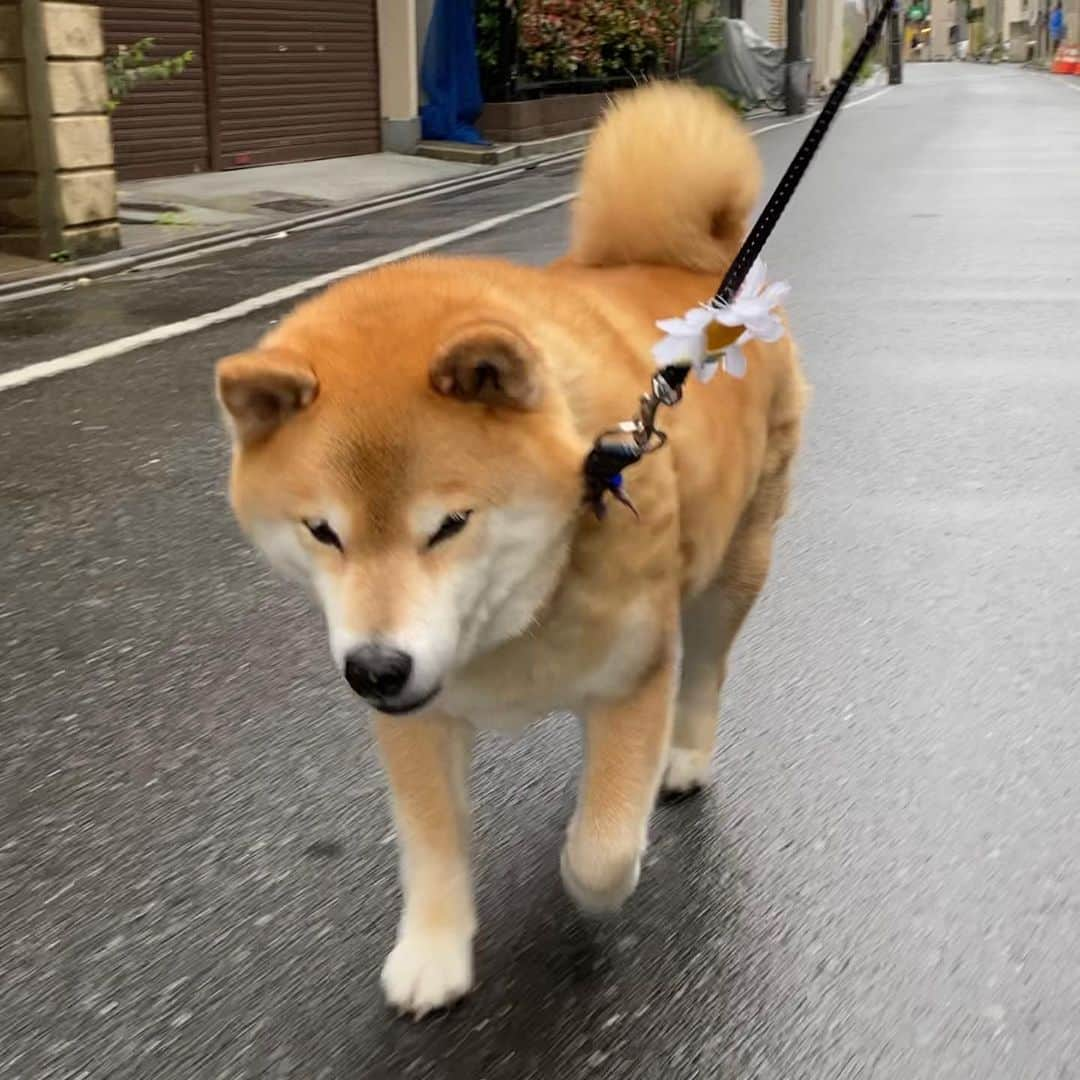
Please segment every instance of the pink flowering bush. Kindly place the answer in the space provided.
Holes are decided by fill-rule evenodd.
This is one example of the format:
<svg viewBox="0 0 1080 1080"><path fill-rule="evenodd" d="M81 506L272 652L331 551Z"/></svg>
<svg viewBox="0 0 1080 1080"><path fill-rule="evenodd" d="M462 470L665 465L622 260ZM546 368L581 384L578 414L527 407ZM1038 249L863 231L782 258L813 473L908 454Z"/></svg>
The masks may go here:
<svg viewBox="0 0 1080 1080"><path fill-rule="evenodd" d="M519 42L524 72L535 78L580 78L647 73L663 69L673 58L681 24L682 0L519 0Z"/></svg>

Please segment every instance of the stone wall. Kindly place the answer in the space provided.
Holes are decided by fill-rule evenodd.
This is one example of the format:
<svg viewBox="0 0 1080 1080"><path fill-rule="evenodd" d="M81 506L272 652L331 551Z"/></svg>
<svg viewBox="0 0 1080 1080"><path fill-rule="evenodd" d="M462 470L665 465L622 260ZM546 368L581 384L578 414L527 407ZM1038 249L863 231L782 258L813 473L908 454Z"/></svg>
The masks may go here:
<svg viewBox="0 0 1080 1080"><path fill-rule="evenodd" d="M37 258L78 257L112 250L119 246L112 142L106 109L107 91L103 62L104 46L100 10L96 5L48 0L0 2L0 249Z"/></svg>

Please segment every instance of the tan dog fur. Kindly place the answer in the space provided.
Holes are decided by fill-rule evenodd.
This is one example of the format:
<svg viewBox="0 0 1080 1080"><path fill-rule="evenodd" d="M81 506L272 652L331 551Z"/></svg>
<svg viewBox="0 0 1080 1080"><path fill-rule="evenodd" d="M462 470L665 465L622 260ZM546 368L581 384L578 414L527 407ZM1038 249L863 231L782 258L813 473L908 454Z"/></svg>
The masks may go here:
<svg viewBox="0 0 1080 1080"><path fill-rule="evenodd" d="M338 664L371 643L389 643L415 661L406 687L385 708L413 715L376 715L375 727L391 788L400 845L404 906L396 944L383 970L388 1001L415 1014L446 1005L471 988L475 917L469 861L467 771L475 728L515 729L558 708L575 711L586 724L586 754L578 803L562 853L562 874L569 893L587 910L615 909L635 887L657 790L690 791L706 781L728 650L767 576L775 524L783 512L805 394L793 343L749 344L747 377L689 384L683 404L661 415L671 444L626 473L640 522L616 504L600 522L582 505L582 463L596 434L631 415L653 372L654 324L709 297L742 237L761 173L752 142L713 95L684 86L657 84L626 96L604 119L586 156L570 255L544 270L487 259L424 259L394 265L339 284L295 311L252 352L221 361L217 387L235 438L231 491L236 516L276 564L313 585L325 608ZM456 535L429 547L447 515L473 513ZM317 541L304 521L327 523L341 547Z"/></svg>

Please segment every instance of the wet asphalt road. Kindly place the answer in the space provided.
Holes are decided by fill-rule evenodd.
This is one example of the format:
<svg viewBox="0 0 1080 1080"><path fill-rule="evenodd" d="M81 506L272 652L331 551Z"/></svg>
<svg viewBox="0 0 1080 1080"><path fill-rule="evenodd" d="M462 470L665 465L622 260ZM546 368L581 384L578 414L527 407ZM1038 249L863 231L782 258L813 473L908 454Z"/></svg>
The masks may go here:
<svg viewBox="0 0 1080 1080"><path fill-rule="evenodd" d="M1003 67L909 65L906 85L844 113L768 250L772 267L795 284L791 313L816 393L795 500L766 595L737 647L717 752L717 783L702 798L659 808L642 887L617 921L592 924L561 895L556 858L573 791L577 736L570 722L551 720L517 742L483 739L475 772L480 931L477 994L452 1013L415 1025L386 1014L375 981L395 926L395 860L388 814L363 715L330 664L319 618L256 561L228 519L222 492L226 450L209 393L213 359L254 340L275 310L0 394L0 797L0 1074L4 1079L269 1077L322 1078L964 1078L1022 1080L1080 1076L1080 485L1078 323L1080 288L1080 96L1059 81ZM405 243L568 190L569 177L537 175L484 193L198 261L167 277L136 276L0 310L5 370L193 314ZM540 262L558 252L565 233L566 209L541 214L461 246ZM766 132L759 141L774 180L805 128Z"/></svg>

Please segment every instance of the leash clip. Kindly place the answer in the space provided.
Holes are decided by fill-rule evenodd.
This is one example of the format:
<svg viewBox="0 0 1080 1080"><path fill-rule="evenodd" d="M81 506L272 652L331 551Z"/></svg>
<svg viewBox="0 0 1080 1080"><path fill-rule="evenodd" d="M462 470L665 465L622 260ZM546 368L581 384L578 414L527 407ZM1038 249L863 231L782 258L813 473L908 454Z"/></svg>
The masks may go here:
<svg viewBox="0 0 1080 1080"><path fill-rule="evenodd" d="M600 434L585 461L585 501L600 520L606 515L605 496L609 494L639 517L636 508L623 488L622 471L646 455L662 449L667 443L667 434L656 426L656 415L660 406L673 406L682 399L682 379L669 381L666 377L671 368L654 373L650 392L641 397L637 415Z"/></svg>

